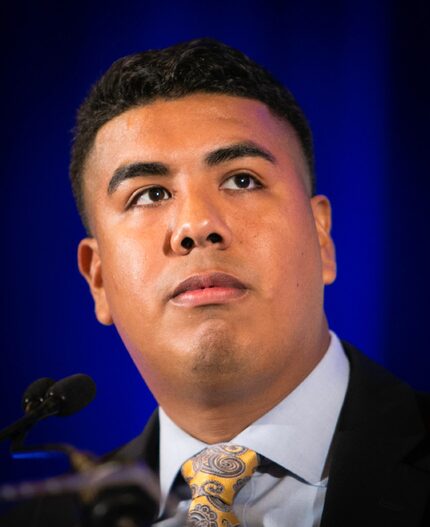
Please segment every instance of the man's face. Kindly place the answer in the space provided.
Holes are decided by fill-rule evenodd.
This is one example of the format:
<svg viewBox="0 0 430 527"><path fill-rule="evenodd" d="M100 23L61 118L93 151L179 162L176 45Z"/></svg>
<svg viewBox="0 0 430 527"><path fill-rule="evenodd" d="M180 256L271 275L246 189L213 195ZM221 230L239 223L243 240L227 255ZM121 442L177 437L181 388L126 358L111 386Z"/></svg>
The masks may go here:
<svg viewBox="0 0 430 527"><path fill-rule="evenodd" d="M93 236L82 241L79 250L80 269L90 283L99 322L115 324L126 346L149 386L161 403L181 386L184 393L194 397L199 386L211 386L213 395L267 386L299 371L326 334L323 306L323 286L335 279L334 249L330 236L330 207L322 195L310 199L307 169L299 143L292 128L272 115L265 105L253 100L222 95L197 94L174 100L160 100L125 112L107 123L99 131L85 168L85 197Z"/></svg>

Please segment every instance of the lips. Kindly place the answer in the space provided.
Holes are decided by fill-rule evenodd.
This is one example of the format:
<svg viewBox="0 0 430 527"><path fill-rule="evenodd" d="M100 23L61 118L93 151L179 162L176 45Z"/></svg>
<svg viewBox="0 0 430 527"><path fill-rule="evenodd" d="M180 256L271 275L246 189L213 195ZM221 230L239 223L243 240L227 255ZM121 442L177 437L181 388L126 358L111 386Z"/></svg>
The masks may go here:
<svg viewBox="0 0 430 527"><path fill-rule="evenodd" d="M196 275L185 280L178 285L173 292L171 298L175 298L184 293L191 291L195 291L214 288L245 290L246 286L239 280L233 276L225 273L217 272L215 273Z"/></svg>

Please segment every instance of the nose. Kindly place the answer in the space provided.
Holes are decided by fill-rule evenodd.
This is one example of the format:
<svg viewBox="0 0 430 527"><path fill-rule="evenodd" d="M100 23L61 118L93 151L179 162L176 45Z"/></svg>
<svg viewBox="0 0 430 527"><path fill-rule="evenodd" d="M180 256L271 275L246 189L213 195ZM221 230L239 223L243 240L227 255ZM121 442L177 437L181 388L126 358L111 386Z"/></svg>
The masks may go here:
<svg viewBox="0 0 430 527"><path fill-rule="evenodd" d="M189 253L194 249L199 248L211 247L221 250L226 249L231 243L231 232L223 217L222 211L209 199L205 199L200 196L193 195L188 197L186 201L178 206L174 223L171 233L170 242L171 250L176 254L181 255L185 255Z"/></svg>

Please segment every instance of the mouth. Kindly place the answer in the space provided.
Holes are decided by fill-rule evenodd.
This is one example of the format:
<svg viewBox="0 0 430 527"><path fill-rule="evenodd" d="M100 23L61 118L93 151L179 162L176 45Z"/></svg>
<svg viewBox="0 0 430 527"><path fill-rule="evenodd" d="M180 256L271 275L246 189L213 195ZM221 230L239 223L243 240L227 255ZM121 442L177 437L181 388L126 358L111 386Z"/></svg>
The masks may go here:
<svg viewBox="0 0 430 527"><path fill-rule="evenodd" d="M237 278L229 274L218 272L202 274L192 276L180 283L173 292L170 299L175 305L186 307L193 307L202 305L225 304L243 297L247 292L248 288Z"/></svg>

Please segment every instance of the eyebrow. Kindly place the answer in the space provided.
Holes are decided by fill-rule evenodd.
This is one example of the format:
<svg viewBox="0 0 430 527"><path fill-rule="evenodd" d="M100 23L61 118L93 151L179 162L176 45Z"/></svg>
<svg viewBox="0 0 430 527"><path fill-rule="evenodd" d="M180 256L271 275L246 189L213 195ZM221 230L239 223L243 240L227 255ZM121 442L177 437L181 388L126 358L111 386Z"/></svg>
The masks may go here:
<svg viewBox="0 0 430 527"><path fill-rule="evenodd" d="M165 164L158 162L137 162L121 166L115 170L113 175L109 182L108 189L108 195L112 194L124 180L136 177L145 176L166 176L169 172L169 168Z"/></svg>
<svg viewBox="0 0 430 527"><path fill-rule="evenodd" d="M205 164L210 167L216 166L229 161L245 157L258 157L266 160L274 164L276 163L276 159L274 155L264 148L252 141L245 141L219 148L207 154L204 159ZM119 185L125 180L137 177L148 176L167 176L171 172L168 166L160 162L136 162L122 166L115 170L113 175L109 182L107 191L109 196L115 192Z"/></svg>
<svg viewBox="0 0 430 527"><path fill-rule="evenodd" d="M267 150L256 143L252 141L244 141L220 148L211 152L205 157L205 161L208 166L215 166L224 162L244 157L259 157L275 164L276 160L275 156Z"/></svg>

